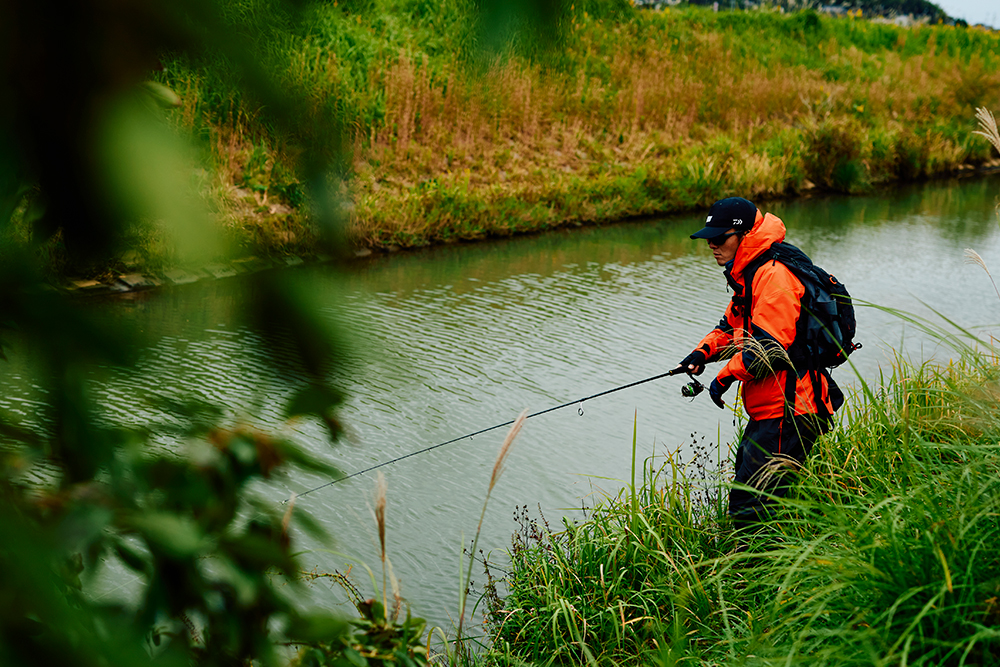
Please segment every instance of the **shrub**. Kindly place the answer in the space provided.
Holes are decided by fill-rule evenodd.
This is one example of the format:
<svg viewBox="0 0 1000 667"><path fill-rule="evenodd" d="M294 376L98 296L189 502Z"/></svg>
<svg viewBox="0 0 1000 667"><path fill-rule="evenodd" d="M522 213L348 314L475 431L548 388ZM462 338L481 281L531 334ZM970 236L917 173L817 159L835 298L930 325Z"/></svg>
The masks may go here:
<svg viewBox="0 0 1000 667"><path fill-rule="evenodd" d="M863 161L863 143L864 131L854 122L841 120L825 120L808 129L805 138L806 146L803 158L806 174L815 183L823 187L842 192L857 192L868 188L868 174Z"/></svg>

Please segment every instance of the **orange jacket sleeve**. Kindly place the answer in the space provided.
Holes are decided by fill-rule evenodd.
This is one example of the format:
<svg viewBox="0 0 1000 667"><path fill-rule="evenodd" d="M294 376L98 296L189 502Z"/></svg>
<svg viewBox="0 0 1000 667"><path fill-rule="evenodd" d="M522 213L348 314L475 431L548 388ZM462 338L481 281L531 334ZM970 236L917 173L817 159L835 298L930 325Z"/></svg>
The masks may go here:
<svg viewBox="0 0 1000 667"><path fill-rule="evenodd" d="M703 338L696 349L704 350L708 360L712 361L716 360L722 351L733 343L733 335L737 327L741 326L742 318L736 315L733 302L731 300L719 325Z"/></svg>

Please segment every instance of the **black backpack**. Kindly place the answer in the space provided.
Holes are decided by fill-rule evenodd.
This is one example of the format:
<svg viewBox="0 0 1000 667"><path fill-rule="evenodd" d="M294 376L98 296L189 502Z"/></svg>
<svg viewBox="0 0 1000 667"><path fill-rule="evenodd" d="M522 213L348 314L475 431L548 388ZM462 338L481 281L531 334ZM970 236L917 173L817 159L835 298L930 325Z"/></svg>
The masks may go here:
<svg viewBox="0 0 1000 667"><path fill-rule="evenodd" d="M843 364L849 355L862 346L854 341L857 327L853 303L845 285L823 269L815 265L805 253L795 246L784 242L776 242L743 271L746 304L752 303L751 289L754 276L759 267L769 261L778 261L785 265L802 283L805 289L802 299L802 310L794 343L789 350L789 357L798 371L829 369Z"/></svg>

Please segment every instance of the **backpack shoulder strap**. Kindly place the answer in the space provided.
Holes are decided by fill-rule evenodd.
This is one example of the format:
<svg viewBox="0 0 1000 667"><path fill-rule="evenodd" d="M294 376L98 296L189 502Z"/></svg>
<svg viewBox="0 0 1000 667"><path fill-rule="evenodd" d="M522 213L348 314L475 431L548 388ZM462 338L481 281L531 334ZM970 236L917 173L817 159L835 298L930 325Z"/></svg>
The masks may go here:
<svg viewBox="0 0 1000 667"><path fill-rule="evenodd" d="M750 327L749 323L753 300L752 286L755 275L759 268L769 261L777 259L774 249L777 242L747 265L742 272L743 285L744 311L744 329L749 335Z"/></svg>
<svg viewBox="0 0 1000 667"><path fill-rule="evenodd" d="M747 266L742 273L744 284L745 305L744 316L744 331L750 336L750 317L752 305L752 286L755 275L759 268L769 261L779 261L791 270L789 264L784 257L785 253L783 246L791 248L803 255L800 250L782 242L774 242L771 247ZM790 368L785 370L786 374L784 390L785 411L786 417L791 417L794 413L796 390L798 376L796 372Z"/></svg>

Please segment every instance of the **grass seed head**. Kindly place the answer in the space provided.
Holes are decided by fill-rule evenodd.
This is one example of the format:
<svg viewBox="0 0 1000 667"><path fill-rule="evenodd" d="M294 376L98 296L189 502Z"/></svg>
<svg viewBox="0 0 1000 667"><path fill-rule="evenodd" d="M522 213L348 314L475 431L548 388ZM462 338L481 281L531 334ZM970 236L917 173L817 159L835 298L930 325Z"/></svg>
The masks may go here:
<svg viewBox="0 0 1000 667"><path fill-rule="evenodd" d="M1000 288L998 288L985 262L979 254L975 250L967 248L964 252L964 255L966 259L966 263L979 265L984 270L992 282L999 299L1000 297Z"/></svg>
<svg viewBox="0 0 1000 667"><path fill-rule="evenodd" d="M374 516L378 532L379 542L381 555L381 559L384 563L386 559L386 545L385 541L386 531L386 523L385 519L386 501L387 483L382 472L379 470L375 486L374 507Z"/></svg>
<svg viewBox="0 0 1000 667"><path fill-rule="evenodd" d="M749 369L757 378L765 374L761 371L774 375L779 369L794 368L787 351L774 341L770 340L759 340L751 336L745 331L737 331L734 336L739 342L731 347L731 351L724 352L723 357L727 358L741 352L750 352L755 360L754 367Z"/></svg>
<svg viewBox="0 0 1000 667"><path fill-rule="evenodd" d="M524 422L527 417L528 410L525 408L515 420L508 433L498 453L493 469L489 486L490 493L502 474L505 462L514 441L519 433Z"/></svg>
<svg viewBox="0 0 1000 667"><path fill-rule="evenodd" d="M976 116L979 122L981 130L972 132L984 137L1000 152L1000 133L995 118L992 113L983 106L977 109Z"/></svg>
<svg viewBox="0 0 1000 667"><path fill-rule="evenodd" d="M987 266L981 256L973 249L967 248L964 252L966 263L975 264L979 266L989 273Z"/></svg>

